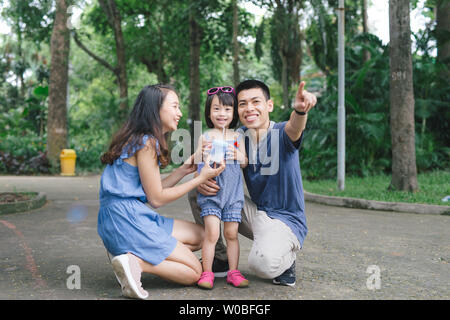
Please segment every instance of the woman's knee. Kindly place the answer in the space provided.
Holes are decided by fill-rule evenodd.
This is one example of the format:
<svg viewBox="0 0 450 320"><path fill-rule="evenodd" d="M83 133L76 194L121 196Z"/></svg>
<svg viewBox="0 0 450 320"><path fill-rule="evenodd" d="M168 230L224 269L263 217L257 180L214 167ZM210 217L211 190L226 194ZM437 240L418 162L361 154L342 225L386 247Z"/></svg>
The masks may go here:
<svg viewBox="0 0 450 320"><path fill-rule="evenodd" d="M192 284L198 281L201 275L202 271L202 266L200 262L196 256L187 247L178 241L177 246L170 256L166 259L176 264L172 264L173 269L171 269L173 272L177 282L188 285Z"/></svg>
<svg viewBox="0 0 450 320"><path fill-rule="evenodd" d="M178 282L181 284L186 285L192 285L197 283L200 278L201 274L201 267L200 265L200 270L196 270L196 268L192 268L192 266L191 265L191 269L183 273Z"/></svg>
<svg viewBox="0 0 450 320"><path fill-rule="evenodd" d="M191 222L180 220L175 219L174 226L172 234L176 239L184 244L189 246L191 249L195 248L196 249L200 249L203 242L204 236L204 227L200 225Z"/></svg>
<svg viewBox="0 0 450 320"><path fill-rule="evenodd" d="M196 224L195 224L193 228L194 238L193 236L193 241L192 245L193 245L199 249L200 249L204 240L205 236L205 230L203 226Z"/></svg>

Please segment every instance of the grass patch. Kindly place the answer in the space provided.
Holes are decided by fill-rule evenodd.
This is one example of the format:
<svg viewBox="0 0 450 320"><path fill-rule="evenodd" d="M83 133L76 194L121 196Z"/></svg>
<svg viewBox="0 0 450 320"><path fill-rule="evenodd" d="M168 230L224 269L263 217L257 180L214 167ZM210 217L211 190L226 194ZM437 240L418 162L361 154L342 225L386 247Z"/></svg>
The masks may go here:
<svg viewBox="0 0 450 320"><path fill-rule="evenodd" d="M0 192L0 204L5 203L13 203L30 200L31 199L37 196L37 192Z"/></svg>
<svg viewBox="0 0 450 320"><path fill-rule="evenodd" d="M346 177L345 182L345 191L337 191L337 184L336 180L323 180L309 181L305 179L303 182L304 189L309 192L322 195L358 198L370 200L393 202L419 203L423 204L444 205L449 206L450 202L446 202L442 201L443 198L450 195L450 171L436 171L418 174L419 191L414 193L395 191L387 191L391 180L391 175L382 175L363 177Z"/></svg>

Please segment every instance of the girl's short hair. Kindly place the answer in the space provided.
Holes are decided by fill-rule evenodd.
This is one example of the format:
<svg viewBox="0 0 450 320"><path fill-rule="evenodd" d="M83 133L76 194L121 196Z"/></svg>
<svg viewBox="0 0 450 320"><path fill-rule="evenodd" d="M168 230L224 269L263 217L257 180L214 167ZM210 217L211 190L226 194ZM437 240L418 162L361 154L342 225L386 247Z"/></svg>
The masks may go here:
<svg viewBox="0 0 450 320"><path fill-rule="evenodd" d="M217 96L221 105L226 106L233 106L233 119L230 124L229 128L235 129L237 126L239 118L237 107L237 103L236 96L232 93L226 93L219 90L217 93L207 96L205 106L205 119L206 123L209 128L214 128L214 124L212 122L210 118L211 110L211 105L213 100L215 96Z"/></svg>
<svg viewBox="0 0 450 320"><path fill-rule="evenodd" d="M155 150L157 154L159 153L158 159L163 169L170 162L167 139L167 135L163 134L161 121L159 112L166 97L168 92L171 91L177 94L174 88L170 85L158 84L144 87L140 92L137 97L132 110L127 120L118 132L114 136L108 150L101 157L102 164L108 164L112 165L115 160L120 157L126 146L130 152L134 147L141 146L143 135L151 135L155 139L150 139L152 146L156 148L156 143L155 138L159 143L159 150Z"/></svg>

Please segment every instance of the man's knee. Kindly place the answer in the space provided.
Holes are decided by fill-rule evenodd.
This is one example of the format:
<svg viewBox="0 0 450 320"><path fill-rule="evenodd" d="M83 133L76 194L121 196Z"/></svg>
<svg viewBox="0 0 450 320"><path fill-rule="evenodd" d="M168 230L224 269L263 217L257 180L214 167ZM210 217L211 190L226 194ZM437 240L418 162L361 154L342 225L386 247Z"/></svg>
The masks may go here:
<svg viewBox="0 0 450 320"><path fill-rule="evenodd" d="M200 218L201 213L201 209L198 205L197 200L197 191L195 188L188 193L188 199L191 209L192 214L196 223L202 225L203 225L203 221L201 217Z"/></svg>
<svg viewBox="0 0 450 320"><path fill-rule="evenodd" d="M282 264L283 258L279 254L275 253L265 252L261 250L251 250L250 254L248 259L249 267L258 277L266 279L272 279L280 275L285 270L282 270Z"/></svg>
<svg viewBox="0 0 450 320"><path fill-rule="evenodd" d="M197 191L198 190L194 189L188 192L188 199L190 203L194 203L193 202L197 203Z"/></svg>

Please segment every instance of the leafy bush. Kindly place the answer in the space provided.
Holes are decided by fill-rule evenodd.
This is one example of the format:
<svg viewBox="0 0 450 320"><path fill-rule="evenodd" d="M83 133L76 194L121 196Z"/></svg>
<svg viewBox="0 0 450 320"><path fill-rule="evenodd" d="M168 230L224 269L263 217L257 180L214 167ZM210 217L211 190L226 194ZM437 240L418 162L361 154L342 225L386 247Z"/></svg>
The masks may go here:
<svg viewBox="0 0 450 320"><path fill-rule="evenodd" d="M391 172L391 145L389 115L389 49L375 35L358 35L351 40L352 46L346 47L346 90L345 94L346 118L346 171L348 175L366 176L383 173L387 174ZM436 169L448 169L450 156L448 120L450 117L448 105L450 88L438 76L440 67L434 57L415 55L413 61L414 74L416 134L416 158L419 172ZM303 175L310 180L336 177L337 167L337 124L338 78L336 72L331 72L327 78L326 89L320 98L314 110L310 113L302 151L301 162ZM368 61L364 61L364 51L369 51L371 57Z"/></svg>
<svg viewBox="0 0 450 320"><path fill-rule="evenodd" d="M39 137L32 132L22 136L6 135L0 141L0 173L9 174L22 174L51 173L50 165L45 152L45 137Z"/></svg>
<svg viewBox="0 0 450 320"><path fill-rule="evenodd" d="M48 87L37 86L32 92L29 98L25 100L23 106L16 108L12 108L0 114L0 173L11 174L22 174L51 173L50 165L45 153L46 145L46 136L45 131L46 113L47 109L45 101L48 96Z"/></svg>

